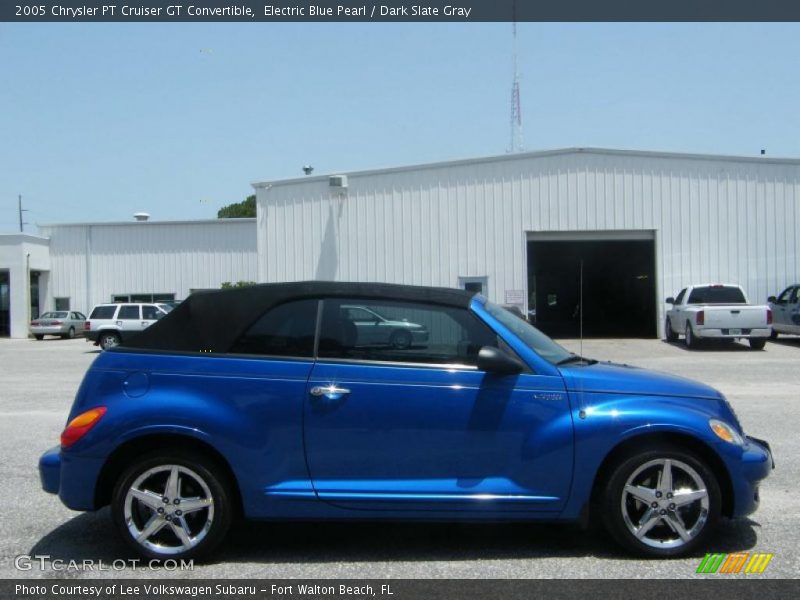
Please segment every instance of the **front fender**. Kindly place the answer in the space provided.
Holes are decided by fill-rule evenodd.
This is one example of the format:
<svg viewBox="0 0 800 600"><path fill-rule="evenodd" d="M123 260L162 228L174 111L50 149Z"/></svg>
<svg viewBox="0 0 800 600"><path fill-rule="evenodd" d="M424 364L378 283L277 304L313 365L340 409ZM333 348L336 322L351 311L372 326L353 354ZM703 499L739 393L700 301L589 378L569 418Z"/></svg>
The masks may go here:
<svg viewBox="0 0 800 600"><path fill-rule="evenodd" d="M586 501L591 495L596 476L604 462L615 449L635 439L644 439L649 436L659 436L670 435L690 438L718 456L730 475L732 465L741 458L742 448L721 441L712 433L707 421L712 418L724 418L720 400L638 395L628 395L583 393L574 414L575 434L575 475L572 493L562 516L566 518L578 518Z"/></svg>

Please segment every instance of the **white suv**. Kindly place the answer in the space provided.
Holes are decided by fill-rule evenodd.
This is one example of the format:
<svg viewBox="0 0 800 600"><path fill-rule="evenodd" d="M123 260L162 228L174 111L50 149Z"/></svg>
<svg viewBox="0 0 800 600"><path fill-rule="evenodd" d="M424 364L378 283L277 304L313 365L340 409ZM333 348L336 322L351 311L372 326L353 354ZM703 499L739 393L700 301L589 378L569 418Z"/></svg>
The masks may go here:
<svg viewBox="0 0 800 600"><path fill-rule="evenodd" d="M84 332L87 340L101 346L103 350L117 345L127 338L144 329L169 313L172 309L171 305L159 303L116 303L114 304L101 304L94 307L84 325Z"/></svg>

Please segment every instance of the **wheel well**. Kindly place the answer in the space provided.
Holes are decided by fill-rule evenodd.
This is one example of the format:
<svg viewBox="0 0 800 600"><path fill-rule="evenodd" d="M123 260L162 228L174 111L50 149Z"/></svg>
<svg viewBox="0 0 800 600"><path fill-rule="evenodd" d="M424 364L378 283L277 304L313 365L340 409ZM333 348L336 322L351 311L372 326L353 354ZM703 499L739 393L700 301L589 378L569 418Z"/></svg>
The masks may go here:
<svg viewBox="0 0 800 600"><path fill-rule="evenodd" d="M730 517L733 513L733 503L734 499L732 482L726 467L718 455L708 446L694 437L678 433L656 433L636 436L619 444L606 456L596 474L592 490L592 505L597 506L601 494L616 465L626 457L646 448L661 444L669 444L690 451L706 462L716 477L720 487L721 495L721 511L724 516Z"/></svg>
<svg viewBox="0 0 800 600"><path fill-rule="evenodd" d="M134 459L154 450L170 450L177 449L189 451L201 455L217 464L223 471L227 477L234 497L234 505L240 514L242 510L241 496L237 481L227 460L214 448L208 444L194 438L183 435L167 434L153 434L136 438L121 445L109 456L102 468L95 491L95 507L99 508L110 503L116 480Z"/></svg>

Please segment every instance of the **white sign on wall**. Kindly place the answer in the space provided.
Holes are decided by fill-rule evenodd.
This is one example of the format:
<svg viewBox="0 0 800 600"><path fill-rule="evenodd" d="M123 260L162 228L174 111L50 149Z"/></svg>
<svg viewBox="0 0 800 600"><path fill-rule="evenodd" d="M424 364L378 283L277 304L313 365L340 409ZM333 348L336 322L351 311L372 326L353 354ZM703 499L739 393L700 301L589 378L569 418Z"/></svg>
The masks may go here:
<svg viewBox="0 0 800 600"><path fill-rule="evenodd" d="M505 304L524 306L524 290L505 290Z"/></svg>

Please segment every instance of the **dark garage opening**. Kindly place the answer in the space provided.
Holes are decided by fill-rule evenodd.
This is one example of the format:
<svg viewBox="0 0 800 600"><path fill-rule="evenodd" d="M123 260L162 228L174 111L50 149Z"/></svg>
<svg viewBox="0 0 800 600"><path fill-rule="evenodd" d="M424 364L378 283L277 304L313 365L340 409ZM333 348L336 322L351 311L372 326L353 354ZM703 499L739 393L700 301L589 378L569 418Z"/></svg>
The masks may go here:
<svg viewBox="0 0 800 600"><path fill-rule="evenodd" d="M9 274L9 270L0 270L0 337L8 337L10 334L10 311Z"/></svg>
<svg viewBox="0 0 800 600"><path fill-rule="evenodd" d="M654 240L551 241L543 241L529 241L527 250L530 304L536 311L536 326L552 337L578 337L580 333L580 304L581 262L583 262L583 337L657 337Z"/></svg>

